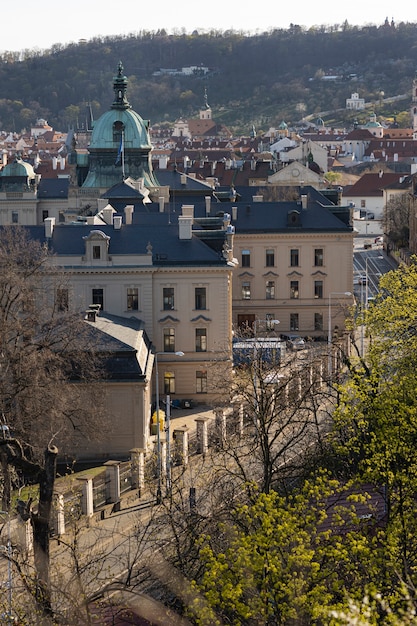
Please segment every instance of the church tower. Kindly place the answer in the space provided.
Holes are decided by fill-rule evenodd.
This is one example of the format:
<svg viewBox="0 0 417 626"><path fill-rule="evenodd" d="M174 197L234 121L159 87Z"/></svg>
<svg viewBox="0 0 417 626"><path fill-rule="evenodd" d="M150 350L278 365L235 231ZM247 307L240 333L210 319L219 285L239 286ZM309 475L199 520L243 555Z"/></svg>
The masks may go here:
<svg viewBox="0 0 417 626"><path fill-rule="evenodd" d="M128 80L123 71L123 64L119 62L117 73L113 79L114 99L109 111L103 114L94 124L90 144L88 148L88 173L82 185L83 188L97 188L101 193L122 182L128 178L133 181L139 181L150 190L158 188L159 184L153 172L151 157L151 143L149 131L149 121L141 118L139 114L134 111L128 101L126 92Z"/></svg>
<svg viewBox="0 0 417 626"><path fill-rule="evenodd" d="M199 116L200 120L211 120L212 118L212 110L209 104L208 105L207 90L205 87L204 96L204 105L202 109L200 110L200 114Z"/></svg>

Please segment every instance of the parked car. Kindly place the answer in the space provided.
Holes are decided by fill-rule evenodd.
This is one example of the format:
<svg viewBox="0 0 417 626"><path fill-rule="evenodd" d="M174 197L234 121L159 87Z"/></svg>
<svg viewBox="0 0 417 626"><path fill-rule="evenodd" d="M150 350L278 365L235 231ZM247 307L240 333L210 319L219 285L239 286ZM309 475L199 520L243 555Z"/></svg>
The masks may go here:
<svg viewBox="0 0 417 626"><path fill-rule="evenodd" d="M306 345L304 339L298 335L287 335L285 336L287 348L291 350L302 350L304 349Z"/></svg>
<svg viewBox="0 0 417 626"><path fill-rule="evenodd" d="M383 244L383 237L381 236L377 236L374 241L375 244L379 245Z"/></svg>

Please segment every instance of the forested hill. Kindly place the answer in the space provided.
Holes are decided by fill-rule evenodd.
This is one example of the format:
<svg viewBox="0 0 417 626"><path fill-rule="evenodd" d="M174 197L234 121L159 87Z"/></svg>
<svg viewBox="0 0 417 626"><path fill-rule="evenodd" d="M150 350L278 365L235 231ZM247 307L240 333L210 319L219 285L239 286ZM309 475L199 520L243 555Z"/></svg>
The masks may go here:
<svg viewBox="0 0 417 626"><path fill-rule="evenodd" d="M345 99L355 92L382 110L382 99L400 94L411 94L411 84L417 68L417 24L393 24L379 26L358 27L347 25L306 29L296 26L251 36L234 31L169 35L162 31L156 33L144 32L134 36L97 38L86 42L64 46L57 44L49 50L2 54L0 62L0 130L19 131L32 125L38 117L45 118L55 129L64 130L84 123L87 103L91 105L95 119L110 107L113 99L112 80L120 60L129 79L128 97L133 108L152 123L174 120L181 116L194 117L203 104L205 87L215 119L241 134L249 134L253 124L259 132L282 122L292 123L306 115L345 107ZM196 72L189 76L159 71L198 66L210 68L208 73ZM385 114L397 114L408 109L410 101L403 100L392 106ZM322 79L323 75L338 76L337 80ZM342 111L337 121L344 121Z"/></svg>

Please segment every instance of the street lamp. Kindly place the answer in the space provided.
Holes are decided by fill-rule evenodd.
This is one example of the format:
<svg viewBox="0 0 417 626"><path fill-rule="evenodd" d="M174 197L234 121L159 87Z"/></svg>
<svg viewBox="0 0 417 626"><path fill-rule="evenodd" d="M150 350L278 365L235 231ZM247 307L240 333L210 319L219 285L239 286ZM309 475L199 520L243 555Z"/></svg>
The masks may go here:
<svg viewBox="0 0 417 626"><path fill-rule="evenodd" d="M8 623L12 624L12 564L11 560L12 556L11 535L10 522L10 513L6 511L0 511L0 515L7 515L8 519L8 530L7 549L8 571L8 619Z"/></svg>
<svg viewBox="0 0 417 626"><path fill-rule="evenodd" d="M177 351L173 353L169 352L154 352L155 359L156 383L156 407L157 429L157 499L157 504L160 504L162 499L161 482L162 469L161 448L160 428L159 401L159 383L158 360L158 355L168 354L169 355L184 356L184 352L180 351ZM168 434L169 437L169 431Z"/></svg>
<svg viewBox="0 0 417 626"><path fill-rule="evenodd" d="M347 296L347 297L352 295L352 293L348 291L344 292L330 292L328 298L328 365L329 385L332 381L332 336L331 313L331 300L332 296L336 296L339 295L343 296Z"/></svg>

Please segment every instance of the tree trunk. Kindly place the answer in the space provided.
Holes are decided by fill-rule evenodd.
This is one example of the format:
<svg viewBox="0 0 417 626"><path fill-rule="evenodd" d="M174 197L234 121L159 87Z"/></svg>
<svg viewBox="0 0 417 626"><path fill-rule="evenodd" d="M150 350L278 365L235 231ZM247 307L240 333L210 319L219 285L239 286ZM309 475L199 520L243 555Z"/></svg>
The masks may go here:
<svg viewBox="0 0 417 626"><path fill-rule="evenodd" d="M45 466L40 474L39 485L39 504L37 513L32 514L33 537L34 543L34 556L37 579L36 598L46 615L52 616L53 612L52 609L50 585L50 564L49 560L50 552L50 522L53 498L57 458L58 449L54 446L49 446L45 452Z"/></svg>
<svg viewBox="0 0 417 626"><path fill-rule="evenodd" d="M3 479L2 503L1 507L3 511L10 511L11 499L11 481L10 470L8 462L8 457L6 451L2 448L0 451L0 462Z"/></svg>

